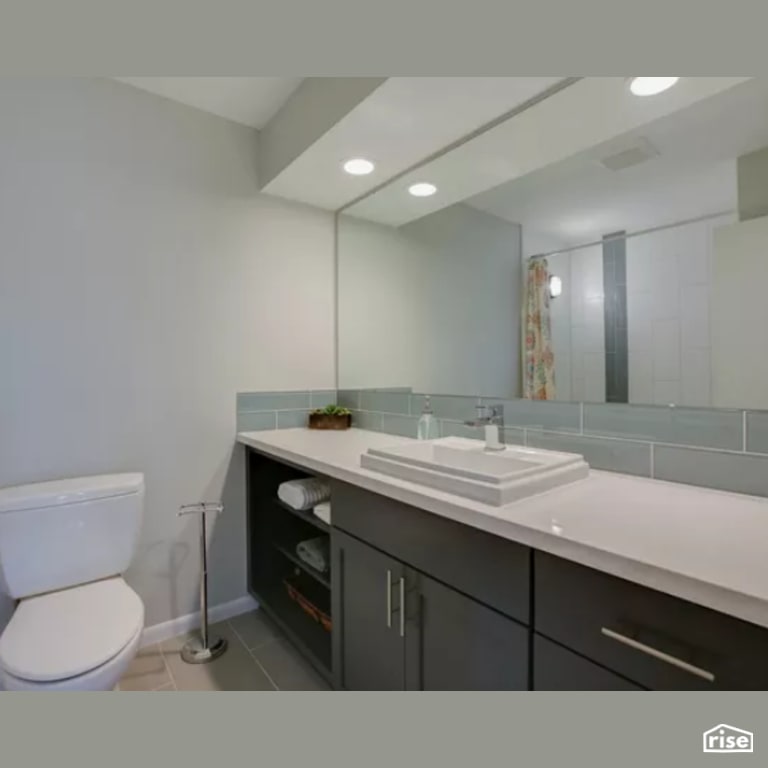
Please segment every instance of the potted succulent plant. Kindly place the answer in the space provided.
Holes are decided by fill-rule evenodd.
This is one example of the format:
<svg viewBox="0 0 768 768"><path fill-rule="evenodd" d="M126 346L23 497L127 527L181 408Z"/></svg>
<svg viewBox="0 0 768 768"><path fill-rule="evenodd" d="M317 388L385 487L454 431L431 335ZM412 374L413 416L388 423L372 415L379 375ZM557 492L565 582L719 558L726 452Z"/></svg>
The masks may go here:
<svg viewBox="0 0 768 768"><path fill-rule="evenodd" d="M341 430L348 429L351 425L351 412L349 409L335 405L329 405L323 408L313 410L309 415L309 428L314 429L328 429Z"/></svg>

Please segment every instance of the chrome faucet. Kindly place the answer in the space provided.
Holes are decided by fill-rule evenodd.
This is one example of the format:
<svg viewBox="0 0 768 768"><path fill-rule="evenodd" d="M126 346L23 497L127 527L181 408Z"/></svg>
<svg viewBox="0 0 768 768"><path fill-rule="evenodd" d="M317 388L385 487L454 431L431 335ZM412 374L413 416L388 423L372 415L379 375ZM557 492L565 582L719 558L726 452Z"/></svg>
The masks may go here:
<svg viewBox="0 0 768 768"><path fill-rule="evenodd" d="M492 405L476 405L477 417L474 421L466 421L465 425L476 427L485 426L485 450L490 451L501 451L505 450L504 425L504 408L503 404L494 404ZM498 432L497 436L493 436L493 431L488 428L496 425Z"/></svg>

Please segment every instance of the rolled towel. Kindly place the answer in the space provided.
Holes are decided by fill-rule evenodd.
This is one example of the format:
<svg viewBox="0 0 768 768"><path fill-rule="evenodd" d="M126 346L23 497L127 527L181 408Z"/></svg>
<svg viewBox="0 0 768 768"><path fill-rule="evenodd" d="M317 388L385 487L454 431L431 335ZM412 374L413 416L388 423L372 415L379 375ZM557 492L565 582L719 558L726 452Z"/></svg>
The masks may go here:
<svg viewBox="0 0 768 768"><path fill-rule="evenodd" d="M278 496L280 500L297 510L306 510L330 498L330 488L327 482L316 478L307 478L283 482L278 488Z"/></svg>
<svg viewBox="0 0 768 768"><path fill-rule="evenodd" d="M331 504L330 500L316 505L313 510L314 514L322 521L329 525L331 524Z"/></svg>
<svg viewBox="0 0 768 768"><path fill-rule="evenodd" d="M299 558L317 571L324 572L328 570L329 550L329 540L328 536L321 536L319 537L299 542L296 547L296 553Z"/></svg>

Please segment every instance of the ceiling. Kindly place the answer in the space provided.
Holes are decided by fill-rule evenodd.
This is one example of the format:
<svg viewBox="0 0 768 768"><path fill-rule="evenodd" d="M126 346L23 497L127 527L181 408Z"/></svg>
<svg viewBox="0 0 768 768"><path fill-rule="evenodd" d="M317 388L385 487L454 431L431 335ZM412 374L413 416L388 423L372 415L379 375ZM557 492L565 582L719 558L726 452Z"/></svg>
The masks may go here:
<svg viewBox="0 0 768 768"><path fill-rule="evenodd" d="M144 90L260 130L269 121L301 83L302 78L237 77L121 77L116 79Z"/></svg>
<svg viewBox="0 0 768 768"><path fill-rule="evenodd" d="M633 231L723 211L735 210L737 206L736 162L738 156L768 145L768 79L756 78L645 126L631 137L622 137L601 144L566 160L502 185L467 200L473 206L573 245L597 239L606 233L623 229ZM639 164L616 171L608 170L598 161L633 143L638 134L660 153Z"/></svg>
<svg viewBox="0 0 768 768"><path fill-rule="evenodd" d="M405 174L392 183L349 208L344 212L373 221L398 226L448 206L564 162L607 142L640 132L656 121L696 105L749 81L752 78L683 78L670 90L653 97L640 98L631 94L625 77L585 77L421 167ZM429 198L415 198L407 193L408 185L427 180L438 187L438 193ZM696 123L686 131L693 131L690 144L697 145Z"/></svg>
<svg viewBox="0 0 768 768"><path fill-rule="evenodd" d="M117 80L261 130L260 158L263 192L331 210L339 209L476 130L511 111L560 82L562 77L406 77L370 78L127 77ZM368 176L352 176L342 171L343 161L360 155L374 162L376 170ZM360 83L361 98L345 99L343 93L358 88L349 81ZM378 81L366 94L364 81Z"/></svg>
<svg viewBox="0 0 768 768"><path fill-rule="evenodd" d="M274 173L263 174L262 191L334 211L358 200L347 212L396 227L459 201L573 242L616 228L640 228L661 216L680 219L735 206L735 156L768 143L768 84L757 78L684 78L666 93L643 99L630 95L625 78L582 78L562 88L564 77L413 77L369 78L369 89L362 78L130 77L120 81L260 130L260 157L277 160ZM649 140L660 154L643 163L620 171L609 171L597 161L639 135ZM344 160L361 155L377 165L369 176L351 176L341 170ZM413 198L406 187L421 180L437 184L438 194L428 198ZM547 97L485 131L483 127L541 95ZM359 97L343 99L344 88L355 90L359 82ZM454 143L456 147L444 154L440 151Z"/></svg>
<svg viewBox="0 0 768 768"><path fill-rule="evenodd" d="M263 188L265 192L333 210L338 209L442 149L541 93L563 79L558 77L390 77L320 136ZM342 164L347 159L361 156L376 163L374 172L366 176L352 176L342 171Z"/></svg>

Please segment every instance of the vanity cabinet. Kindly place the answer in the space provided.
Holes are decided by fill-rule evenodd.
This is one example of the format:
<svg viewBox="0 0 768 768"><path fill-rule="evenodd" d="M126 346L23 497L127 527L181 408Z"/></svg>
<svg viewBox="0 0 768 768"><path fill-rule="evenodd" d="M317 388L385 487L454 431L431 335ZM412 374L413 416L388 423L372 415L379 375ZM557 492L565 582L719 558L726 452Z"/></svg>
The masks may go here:
<svg viewBox="0 0 768 768"><path fill-rule="evenodd" d="M332 536L332 567L335 575L334 588L335 645L334 662L337 687L354 690L525 690L528 686L528 632L527 628L349 535L334 529Z"/></svg>
<svg viewBox="0 0 768 768"><path fill-rule="evenodd" d="M248 472L249 586L263 608L306 656L340 690L768 690L768 630L659 591L616 577L338 480L331 480L332 526L327 526L309 513L287 509L276 499L279 482L311 474L301 468L249 451ZM290 543L327 532L331 540L330 582L293 557ZM287 595L286 584L294 585L332 620L332 628L313 621Z"/></svg>
<svg viewBox="0 0 768 768"><path fill-rule="evenodd" d="M526 547L345 483L332 482L333 518L334 669L337 686L350 689L371 688L433 690L526 690L529 683L529 634L531 550Z"/></svg>

